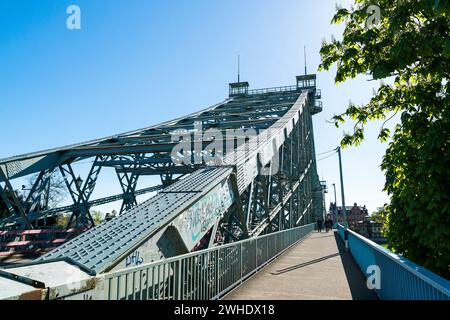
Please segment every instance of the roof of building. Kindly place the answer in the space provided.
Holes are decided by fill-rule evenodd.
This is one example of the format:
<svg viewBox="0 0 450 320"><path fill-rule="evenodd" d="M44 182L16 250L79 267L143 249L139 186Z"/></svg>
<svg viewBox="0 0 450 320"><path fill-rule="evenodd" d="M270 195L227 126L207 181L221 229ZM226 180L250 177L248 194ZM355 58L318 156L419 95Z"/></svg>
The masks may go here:
<svg viewBox="0 0 450 320"><path fill-rule="evenodd" d="M238 82L234 83L230 83L229 86L232 88L238 88L245 87L249 87L249 82Z"/></svg>

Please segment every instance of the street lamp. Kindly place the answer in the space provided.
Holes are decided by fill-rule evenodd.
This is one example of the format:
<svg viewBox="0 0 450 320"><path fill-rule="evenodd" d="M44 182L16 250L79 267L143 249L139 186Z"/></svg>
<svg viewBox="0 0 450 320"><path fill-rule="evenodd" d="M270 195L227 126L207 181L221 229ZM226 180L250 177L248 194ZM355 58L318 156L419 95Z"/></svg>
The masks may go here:
<svg viewBox="0 0 450 320"><path fill-rule="evenodd" d="M81 179L80 175L75 181L75 182L79 188L81 188L83 183L83 179Z"/></svg>
<svg viewBox="0 0 450 320"><path fill-rule="evenodd" d="M343 222L345 238L345 243L346 249L348 252L348 233L347 228L346 209L345 202L344 189L343 176L342 163L341 152L341 148L340 145L337 149L338 154L339 158L340 176L341 189L343 217Z"/></svg>
<svg viewBox="0 0 450 320"><path fill-rule="evenodd" d="M337 201L336 189L336 185L337 184L333 183L334 193L335 202L334 203L334 209L333 211L335 219L336 225L338 222L338 218Z"/></svg>

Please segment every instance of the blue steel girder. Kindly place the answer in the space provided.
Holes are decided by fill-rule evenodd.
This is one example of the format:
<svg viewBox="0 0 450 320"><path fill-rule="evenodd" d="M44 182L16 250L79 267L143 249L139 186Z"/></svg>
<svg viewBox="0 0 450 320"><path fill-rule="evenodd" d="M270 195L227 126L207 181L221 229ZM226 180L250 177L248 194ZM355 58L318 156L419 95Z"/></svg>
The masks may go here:
<svg viewBox="0 0 450 320"><path fill-rule="evenodd" d="M13 216L19 216L23 219L21 225L22 230L26 227L33 229L33 227L30 222L27 216L22 204L19 200L14 189L11 184L9 180L6 176L1 167L0 168L0 177L5 185L3 188L0 180L0 195L5 204L9 211Z"/></svg>
<svg viewBox="0 0 450 320"><path fill-rule="evenodd" d="M120 137L134 136L140 134L163 132L168 133L167 130L159 130L157 127L174 123L186 117L181 117L178 119L172 120L158 125L154 125L149 127L128 132L103 138L58 148L36 152L4 159L0 159L0 166L5 171L5 175L10 179L14 179L36 173L52 168L58 167L67 163L81 160L79 159L75 159L67 154L68 151L79 147L94 146L116 140ZM215 105L204 109L190 115L188 117L199 115L205 111L212 110L232 100L233 99L227 99ZM3 182L3 178L0 176L0 182Z"/></svg>
<svg viewBox="0 0 450 320"><path fill-rule="evenodd" d="M231 177L232 186L236 197L234 205L234 209L235 209L232 215L234 219L235 220L228 224L230 228L233 228L233 226L240 228L242 231L242 235L241 239L243 239L248 238L249 234L245 216L243 204L240 193L239 194L237 179L236 174L232 174Z"/></svg>
<svg viewBox="0 0 450 320"><path fill-rule="evenodd" d="M67 226L68 228L72 223L75 216L76 220L76 225L78 226L87 224L87 219L89 219L92 225L94 225L93 220L91 216L89 211L89 207L83 195L81 190L81 186L77 182L77 178L74 173L72 169L70 164L67 164L65 169L63 165L59 167L62 176L66 184L66 186L75 206L75 209L71 216Z"/></svg>
<svg viewBox="0 0 450 320"><path fill-rule="evenodd" d="M93 227L95 224L90 213L89 199L93 192L102 167L101 163L109 158L107 157L97 156L83 185L78 184L79 180L76 176L70 164L59 167L62 175L66 184L67 188L76 208L69 219L68 227L70 226L74 218L76 219L76 226L87 226L88 220Z"/></svg>
<svg viewBox="0 0 450 320"><path fill-rule="evenodd" d="M135 193L139 176L136 172L129 173L125 171L120 171L119 168L125 169L126 167L125 165L121 165L118 167L116 167L116 173L120 183L122 191L124 196L120 211L120 215L125 211L130 209L137 204L136 196ZM134 162L129 166L134 169L138 167L141 159L145 155L137 155L131 159ZM122 157L119 157L121 161Z"/></svg>
<svg viewBox="0 0 450 320"><path fill-rule="evenodd" d="M46 153L38 153L16 160L27 164L17 170L8 165L8 176L16 177L44 167L60 167L60 171L66 170L65 180L77 211L81 218L86 217L93 223L89 213L90 202L89 198L95 186L98 174L102 166L115 168L123 191L123 207L136 202L134 192L139 175L153 174L160 175L164 186L171 184L174 175L191 173L206 165L193 161L194 165L174 165L170 153L180 143L172 140L174 133L191 137L190 144L196 141L193 131L195 123L201 122L203 131L214 128L223 132L229 129L240 129L254 128L258 133L279 123L297 100L301 92L298 90L294 92L272 93L265 92L253 96L239 97L227 100L217 105L188 116L147 128L90 142L52 150ZM313 140L310 125L310 113L305 107L290 136L285 132L285 141L276 151L280 153L279 163L270 162L270 171L280 166L282 171L274 176L264 177L265 185L255 179L247 195L242 195L242 202L239 206L240 213L239 221L246 227L261 223L266 218L270 226L274 220L278 228L282 228L282 223L292 223L296 218L291 216L296 203L301 204L301 199L295 200L297 194L285 199L296 180L301 178L300 172L308 173L303 178L306 182L305 190L309 190L308 197L312 195L314 173L309 173L307 165L313 156L309 142ZM71 167L71 163L91 157L101 160L101 165L94 165L83 189L73 183L76 179ZM196 150L185 155L195 159L200 155ZM14 162L13 158L10 162L0 160L0 168ZM142 155L141 161L137 165L133 160L136 155ZM202 149L207 145L212 141L202 141ZM273 209L278 210L276 215L272 217ZM291 135L298 131L298 139ZM224 149L226 154L226 141L224 140ZM31 164L26 163L30 158ZM94 172L94 166L98 173Z"/></svg>
<svg viewBox="0 0 450 320"><path fill-rule="evenodd" d="M41 218L51 217L61 213L74 212L79 208L76 204L66 206L54 208L39 212L30 212L27 216L30 221L35 221ZM120 200L124 200L124 195L123 193L111 196L88 201L89 207L92 207L109 203L115 202ZM161 190L164 187L161 185L151 187L142 189L135 191L135 195L141 195ZM22 220L18 217L10 217L12 218L3 219L0 227L3 227L7 225L13 225L18 223Z"/></svg>
<svg viewBox="0 0 450 320"><path fill-rule="evenodd" d="M302 134L299 138L308 143L313 139L308 119L310 115L304 105L305 95L300 98L298 93L287 113L271 124L267 123L274 131L257 146L249 155L232 157L225 156L224 165L236 174L236 189L242 201L235 201L228 214L217 228L223 231L229 241L239 239L240 230L248 225L251 229L249 233L252 236L289 227L295 222L304 222L301 217L310 212L311 202L311 192L301 199L300 188L311 189L310 184L315 173L311 166L315 165L313 153L310 146L297 150L298 156L293 155L295 146L295 138L291 135ZM141 206L134 208L115 221L103 224L85 236L61 249L60 254L77 255L80 251L80 244L84 241L90 242L82 247L87 254L80 253L80 257L100 271L111 266L135 249L139 242L152 236L149 232L156 233L167 224L169 219L180 218L180 205L186 210L189 206L186 199L193 201L198 192L206 192L205 186L218 183L218 177L209 176L208 169L203 169L182 180L189 184L189 188L175 188L167 192L163 192ZM165 170L171 166L169 162L143 163L137 168L122 163L116 167L126 173L136 172L140 174L147 170ZM120 136L117 140L73 150L100 148L130 148L125 154L135 154L144 153L139 148L151 145L146 142L138 146L120 145ZM167 135L174 128L191 130L195 121L188 127L181 127L175 122L142 133L146 135L159 133ZM267 168L276 175L264 176L266 175L255 176L253 168L257 163L260 168ZM266 95L256 97L236 98L232 103L236 105L243 101L270 100ZM119 255L111 246L119 249L121 244L129 242L131 238L136 239L133 245L127 245ZM227 122L233 129L242 127L237 123ZM129 136L131 144L139 143L135 136ZM105 250L110 250L112 254L105 259ZM74 154L70 156L92 156L93 154ZM162 140L156 139L159 149ZM144 231L142 224L143 220L147 224ZM116 157L122 151L115 149ZM155 148L151 153L162 152ZM199 183L203 184L203 189L197 187ZM163 207L164 217L159 215ZM303 199L305 203L304 207L300 208ZM275 173L280 167L282 172ZM297 164L289 163L294 161L298 160ZM137 214L142 219L137 221ZM293 213L296 205L297 213ZM166 154L171 150L167 147ZM198 151L193 151L195 157Z"/></svg>
<svg viewBox="0 0 450 320"><path fill-rule="evenodd" d="M20 208L22 209L29 223L28 228L35 220L30 215L30 213L43 211L48 210L49 201L50 185L51 177L55 169L51 169L40 172L36 178L26 198L23 202L19 201L19 204L15 204L16 209L8 205L9 199L4 200L10 210L16 211ZM3 227L10 219L14 219L18 216L17 213L13 212L13 215L7 219L0 221L0 227ZM22 224L22 228L26 226ZM11 194L11 191L8 192Z"/></svg>
<svg viewBox="0 0 450 320"><path fill-rule="evenodd" d="M16 178L31 173L38 172L67 163L74 161L72 157L87 156L96 156L101 154L74 154L74 151L79 147L83 147L83 149L91 147L108 147L115 148L115 151L106 153L112 155L121 153L114 153L122 147L126 149L120 154L129 154L138 153L133 148L129 149L119 143L120 141L127 142L132 139L136 139L141 142L139 135L133 134L129 135L125 135L112 137L102 140L96 141L89 143L72 146L66 149L61 148L56 151L40 156L40 153L36 154L36 158L25 159L19 161L30 161L34 163L25 169L12 173L12 177ZM216 123L205 124L205 129L212 127L217 127L225 129L229 128L242 127L265 128L278 119L276 118L267 118L265 119L260 119L240 121L220 121L218 124ZM165 127L162 124L158 130L166 131L189 127L189 125L181 127L173 123ZM150 152L160 151L154 147L156 146L149 145L143 148L143 151ZM263 112L257 113L259 117L264 116ZM170 148L165 150L170 152ZM142 137L142 139L146 139L146 137ZM164 152L164 144L162 147ZM248 126L245 125L247 122Z"/></svg>
<svg viewBox="0 0 450 320"><path fill-rule="evenodd" d="M277 96L271 100L271 95L250 97L246 100L232 99L228 99L212 107L207 108L196 113L158 125L118 135L65 147L34 153L2 160L0 160L0 164L7 168L7 174L9 178L18 178L30 174L43 171L50 168L54 168L73 161L73 158L69 151L81 147L93 146L105 144L130 137L134 137L151 133L168 133L169 130L177 130L176 123L184 119L199 117L204 113L220 111L220 109L235 108L234 112L242 112L242 110L252 111L251 107L254 106L256 111L263 109L265 104L269 109L272 108L283 107L283 104L289 105L289 100L295 100L298 96L298 92L285 93L285 95L280 102ZM250 125L250 127L257 128L266 128L268 124L264 125ZM227 126L234 127L240 124L239 122ZM227 125L221 122L221 126ZM258 101L262 104L258 106Z"/></svg>
<svg viewBox="0 0 450 320"><path fill-rule="evenodd" d="M25 201L26 207L27 215L31 212L47 210L48 208L49 189L50 187L51 178L55 170L54 168L48 170L42 171L37 177Z"/></svg>
<svg viewBox="0 0 450 320"><path fill-rule="evenodd" d="M301 205L300 194L301 186L306 183L311 174L310 165L305 167L304 162L307 161L311 162L314 158L314 153L309 152L308 154L301 155L301 151L298 147L302 139L307 140L305 136L311 131L307 129L310 125L307 112L303 112L298 123L294 127L290 135L285 134L285 141L279 150L279 157L282 165L277 175L268 177L266 185L262 184L262 189L267 189L260 192L267 200L265 202L269 204L263 220L261 215L256 214L258 203L264 203L265 200L255 202L253 209L253 222L258 222L254 229L258 232L261 232L261 226L266 227L269 232L275 231L274 226L279 230L282 228L288 228L299 225L303 217ZM255 190L258 190L258 180L255 180L256 186ZM305 150L311 150L308 146ZM251 218L247 216L247 222ZM273 214L274 210L279 213ZM303 207L307 208L306 203ZM311 195L308 195L309 200Z"/></svg>
<svg viewBox="0 0 450 320"><path fill-rule="evenodd" d="M139 175L165 175L186 174L191 173L197 170L201 166L175 166L171 166L163 167L148 167L126 168L117 168L116 171L121 174L125 173Z"/></svg>

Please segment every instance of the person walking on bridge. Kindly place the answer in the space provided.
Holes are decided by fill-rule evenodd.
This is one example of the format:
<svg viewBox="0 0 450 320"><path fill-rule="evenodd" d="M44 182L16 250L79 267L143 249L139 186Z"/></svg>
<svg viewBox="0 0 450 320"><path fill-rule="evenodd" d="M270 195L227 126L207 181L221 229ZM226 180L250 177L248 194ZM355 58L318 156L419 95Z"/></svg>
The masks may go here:
<svg viewBox="0 0 450 320"><path fill-rule="evenodd" d="M332 229L332 222L330 216L326 216L328 217L325 220L325 227L327 234L329 230Z"/></svg>
<svg viewBox="0 0 450 320"><path fill-rule="evenodd" d="M320 217L317 222L318 232L320 233L322 230L322 220Z"/></svg>

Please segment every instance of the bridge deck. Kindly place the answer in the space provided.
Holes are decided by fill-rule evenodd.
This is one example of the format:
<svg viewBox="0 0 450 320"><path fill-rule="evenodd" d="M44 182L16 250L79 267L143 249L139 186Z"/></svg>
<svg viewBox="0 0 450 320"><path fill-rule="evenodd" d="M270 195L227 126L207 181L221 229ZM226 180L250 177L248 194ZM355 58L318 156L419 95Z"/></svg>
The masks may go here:
<svg viewBox="0 0 450 320"><path fill-rule="evenodd" d="M325 233L319 233L315 232L303 241L292 248L238 288L226 296L223 300L312 300L370 300L377 299L376 295L366 287L365 278L349 253L346 252L343 243L333 232Z"/></svg>

